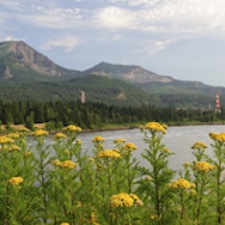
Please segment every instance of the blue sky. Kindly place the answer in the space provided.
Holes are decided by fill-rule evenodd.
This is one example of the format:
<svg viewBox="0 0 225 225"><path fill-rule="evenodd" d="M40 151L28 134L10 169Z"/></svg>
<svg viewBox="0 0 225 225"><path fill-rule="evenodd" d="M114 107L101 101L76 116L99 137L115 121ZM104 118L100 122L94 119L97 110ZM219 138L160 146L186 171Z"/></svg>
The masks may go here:
<svg viewBox="0 0 225 225"><path fill-rule="evenodd" d="M212 85L225 86L225 11L224 0L49 0L45 1L35 0L0 0L0 41L15 40L22 40L41 53L47 56L56 63L67 68L79 70L85 70L103 61L115 64L137 65L162 75L169 75L176 79L200 81Z"/></svg>

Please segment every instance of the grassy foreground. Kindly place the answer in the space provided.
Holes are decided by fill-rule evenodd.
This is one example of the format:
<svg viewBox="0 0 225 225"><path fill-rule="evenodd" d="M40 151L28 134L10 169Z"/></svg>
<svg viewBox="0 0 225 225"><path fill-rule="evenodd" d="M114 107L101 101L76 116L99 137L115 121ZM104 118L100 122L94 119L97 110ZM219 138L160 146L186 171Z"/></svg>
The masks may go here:
<svg viewBox="0 0 225 225"><path fill-rule="evenodd" d="M174 225L178 224L209 225L225 224L225 178L224 174L225 166L225 133L209 133L212 142L211 147L214 153L213 159L207 156L207 146L201 141L194 143L191 150L194 156L194 161L185 163L179 171L175 171L168 167L168 160L173 153L162 143L162 139L167 130L165 125L155 122L150 122L140 127L146 147L143 151L142 157L148 162L149 166L143 168L133 156L133 151L138 151L134 143L129 143L122 137L114 140L114 149L104 149L104 137L98 136L93 138L92 154L90 156L82 147L82 142L78 138L81 128L74 125L67 126L53 136L53 144L45 145L45 138L49 133L45 130L40 128L31 133L32 139L27 137L28 130L21 128L16 131L0 136L0 220L3 225L76 225L84 224L100 225L120 225L151 224L160 225L169 224Z"/></svg>

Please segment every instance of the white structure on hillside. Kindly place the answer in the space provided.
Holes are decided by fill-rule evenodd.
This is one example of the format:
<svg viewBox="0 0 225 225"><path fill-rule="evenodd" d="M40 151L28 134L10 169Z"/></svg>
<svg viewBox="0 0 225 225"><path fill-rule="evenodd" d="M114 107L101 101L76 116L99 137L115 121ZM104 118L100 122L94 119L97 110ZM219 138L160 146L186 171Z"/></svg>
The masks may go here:
<svg viewBox="0 0 225 225"><path fill-rule="evenodd" d="M85 91L82 91L80 92L81 96L81 103L84 103L82 104L86 103L86 95Z"/></svg>

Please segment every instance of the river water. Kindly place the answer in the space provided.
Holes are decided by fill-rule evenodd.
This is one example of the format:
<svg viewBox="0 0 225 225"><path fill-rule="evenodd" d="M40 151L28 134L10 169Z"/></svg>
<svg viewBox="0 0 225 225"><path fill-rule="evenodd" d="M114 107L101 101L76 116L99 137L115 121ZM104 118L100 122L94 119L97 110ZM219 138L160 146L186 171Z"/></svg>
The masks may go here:
<svg viewBox="0 0 225 225"><path fill-rule="evenodd" d="M225 132L225 125L197 125L195 126L176 126L168 127L167 133L164 136L162 140L163 144L175 154L169 157L169 166L173 169L177 170L182 169L183 163L188 162L192 162L194 158L193 157L191 147L195 142L200 141L204 142L208 147L205 152L210 156L213 157L213 152L211 147L212 141L209 136L209 132L214 132L216 133ZM113 141L117 138L124 138L128 142L133 142L137 146L138 150L134 151L134 155L138 160L140 164L144 166L148 166L148 163L141 156L141 152L142 154L147 147L143 140L144 134L138 129L131 129L127 130L105 131L100 132L96 132L84 134L81 134L77 137L82 140L83 144L83 148L91 151L93 147L92 138L99 135L105 138L104 148L113 148L114 146Z"/></svg>

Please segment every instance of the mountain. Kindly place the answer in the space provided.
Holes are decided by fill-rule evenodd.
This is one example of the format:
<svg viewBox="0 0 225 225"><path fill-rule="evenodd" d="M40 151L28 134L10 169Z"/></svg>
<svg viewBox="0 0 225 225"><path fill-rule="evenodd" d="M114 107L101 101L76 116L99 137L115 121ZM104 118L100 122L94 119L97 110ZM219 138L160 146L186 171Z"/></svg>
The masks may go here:
<svg viewBox="0 0 225 225"><path fill-rule="evenodd" d="M21 41L10 41L8 42L4 42L0 43L0 81L9 80L16 80L17 82L26 81L51 80L51 78L65 79L69 79L80 75L80 71L70 70L57 65L52 61L48 58L35 50L31 47L25 43Z"/></svg>
<svg viewBox="0 0 225 225"><path fill-rule="evenodd" d="M124 81L136 84L137 83L138 83L142 84L150 82L157 82L168 83L174 80L172 77L159 75L153 72L146 70L139 66L131 65L115 65L104 62L101 62L101 63L87 70L83 71L84 74L90 74L94 75L107 76L111 78L124 80Z"/></svg>
<svg viewBox="0 0 225 225"><path fill-rule="evenodd" d="M70 70L56 64L51 60L22 41L0 42L0 99L9 100L40 100L38 101L60 100L77 101L80 97L80 92L85 91L88 101L92 101L101 102L110 105L128 106L137 107L144 105L151 105L163 107L171 106L178 108L215 108L215 94L220 92L221 96L225 95L225 88L212 86L196 81L185 81L177 80L170 76L164 76L135 65L110 64L106 62L102 62L95 66L84 71ZM225 104L225 100L221 97L221 104Z"/></svg>
<svg viewBox="0 0 225 225"><path fill-rule="evenodd" d="M179 108L202 108L213 109L215 105L215 97L216 93L220 93L221 95L225 95L225 87L216 87L204 84L204 83L196 81L187 81L177 80L170 76L166 76L160 75L154 72L149 71L139 66L131 65L127 65L111 64L104 62L102 62L97 65L87 70L83 71L84 75L91 74L108 77L112 79L119 79L131 84L139 88L143 91L149 95L149 103L158 107L165 107L169 106ZM222 98L220 103L225 104L225 99Z"/></svg>

